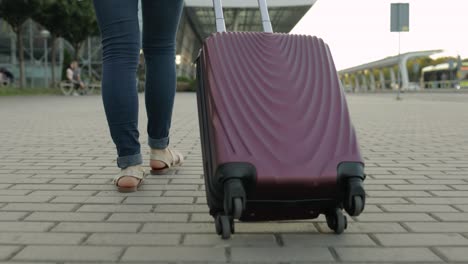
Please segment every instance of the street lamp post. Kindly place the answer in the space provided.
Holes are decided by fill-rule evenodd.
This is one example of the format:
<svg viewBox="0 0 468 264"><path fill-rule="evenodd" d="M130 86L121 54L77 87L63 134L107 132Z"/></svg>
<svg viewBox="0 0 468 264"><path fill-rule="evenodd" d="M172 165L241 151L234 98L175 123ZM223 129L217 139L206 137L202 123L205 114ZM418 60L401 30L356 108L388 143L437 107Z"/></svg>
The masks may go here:
<svg viewBox="0 0 468 264"><path fill-rule="evenodd" d="M41 31L40 34L43 39L44 43L44 83L46 88L49 86L48 73L47 74L48 66L48 51L47 40L50 36L50 32L49 31L44 29L44 30Z"/></svg>

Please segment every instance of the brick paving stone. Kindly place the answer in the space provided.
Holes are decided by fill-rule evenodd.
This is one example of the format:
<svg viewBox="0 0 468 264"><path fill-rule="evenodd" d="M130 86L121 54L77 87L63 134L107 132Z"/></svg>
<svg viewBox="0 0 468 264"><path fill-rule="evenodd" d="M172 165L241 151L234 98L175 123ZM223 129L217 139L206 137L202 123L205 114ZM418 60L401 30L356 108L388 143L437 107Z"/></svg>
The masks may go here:
<svg viewBox="0 0 468 264"><path fill-rule="evenodd" d="M436 218L440 219L445 222L452 222L450 221L458 222L462 222L467 220L468 218L468 213L433 213L433 214Z"/></svg>
<svg viewBox="0 0 468 264"><path fill-rule="evenodd" d="M437 221L429 215L425 213L365 213L356 218L359 222L376 222L383 221L381 222L408 221Z"/></svg>
<svg viewBox="0 0 468 264"><path fill-rule="evenodd" d="M292 223L238 223L236 226L236 233L314 233L318 232L317 229L313 223L294 222ZM214 225L213 226L214 229Z"/></svg>
<svg viewBox="0 0 468 264"><path fill-rule="evenodd" d="M362 247L360 248L337 248L336 250L340 259L345 262L351 261L354 262L392 262L390 263L401 262L405 263L412 262L436 262L442 260L428 248L366 248Z"/></svg>
<svg viewBox="0 0 468 264"><path fill-rule="evenodd" d="M275 237L271 234L239 234L234 236L229 240L220 240L219 237L212 234L186 234L183 244L189 246L208 246L221 247L225 246L238 247L273 247L278 246Z"/></svg>
<svg viewBox="0 0 468 264"><path fill-rule="evenodd" d="M390 222L363 222L365 223L354 222L353 224L349 223L347 229L344 231L347 233L355 233L359 234L366 233L376 233L380 232L391 233L398 233L407 232L405 228L398 223ZM321 223L318 225L319 227L320 232L332 233L333 231L329 229L326 223Z"/></svg>
<svg viewBox="0 0 468 264"><path fill-rule="evenodd" d="M141 231L141 232L146 233L214 233L215 229L214 224L202 223L145 223ZM236 230L238 229L236 226Z"/></svg>
<svg viewBox="0 0 468 264"><path fill-rule="evenodd" d="M437 251L441 253L444 257L450 261L465 263L468 262L468 260L467 247L437 247Z"/></svg>
<svg viewBox="0 0 468 264"><path fill-rule="evenodd" d="M406 222L405 225L409 227L413 232L427 232L450 233L454 233L459 232L461 233L468 232L468 224L465 220L461 222L431 222L433 223L427 222Z"/></svg>
<svg viewBox="0 0 468 264"><path fill-rule="evenodd" d="M24 221L78 221L83 222L81 221L88 222L103 221L107 217L108 213L87 213L67 212L61 213L63 212L34 212L24 219Z"/></svg>
<svg viewBox="0 0 468 264"><path fill-rule="evenodd" d="M191 204L195 201L193 197L129 197L123 202L126 204Z"/></svg>
<svg viewBox="0 0 468 264"><path fill-rule="evenodd" d="M54 197L52 196L26 196L12 195L8 196L2 195L4 196L0 196L0 202L13 203L41 203L46 202L52 199Z"/></svg>
<svg viewBox="0 0 468 264"><path fill-rule="evenodd" d="M15 244L22 245L26 244L33 245L45 244L58 245L76 245L80 243L86 236L86 234L70 233L41 233L35 232L31 233L25 232L15 232L13 233L9 232L0 233L0 244Z"/></svg>
<svg viewBox="0 0 468 264"><path fill-rule="evenodd" d="M426 212L426 213L433 212L458 212L455 208L448 205L429 205L399 204L393 204L391 205L381 205L381 206L385 211L390 212Z"/></svg>
<svg viewBox="0 0 468 264"><path fill-rule="evenodd" d="M28 212L1 212L0 210L0 221L13 221L18 220L22 218L28 214L30 213Z"/></svg>
<svg viewBox="0 0 468 264"><path fill-rule="evenodd" d="M72 211L80 205L76 204L61 204L39 203L10 203L5 206L0 209L0 210L7 211Z"/></svg>
<svg viewBox="0 0 468 264"><path fill-rule="evenodd" d="M95 261L117 261L124 248L118 247L107 247L99 246L101 247L91 246L59 246L55 245L53 246L27 246L16 255L12 260L24 260L39 261L43 260L48 261L84 261L88 260Z"/></svg>
<svg viewBox="0 0 468 264"><path fill-rule="evenodd" d="M198 205L192 204L194 205L159 205L155 208L155 212L188 212L186 213L199 212L208 213L209 209L208 206L204 205Z"/></svg>
<svg viewBox="0 0 468 264"><path fill-rule="evenodd" d="M20 196L28 194L32 192L31 190L15 190L9 189L11 190L0 190L0 196L10 196L15 195Z"/></svg>
<svg viewBox="0 0 468 264"><path fill-rule="evenodd" d="M0 260L3 260L7 259L13 254L21 248L18 246L0 246Z"/></svg>
<svg viewBox="0 0 468 264"><path fill-rule="evenodd" d="M454 246L461 245L468 246L468 239L459 234L452 233L442 234L434 233L432 234L375 234L374 236L379 240L382 245L387 246Z"/></svg>
<svg viewBox="0 0 468 264"><path fill-rule="evenodd" d="M54 190L52 191L32 191L29 195L48 196L83 196L87 197L91 196L96 192L94 191L77 191L73 190L73 191Z"/></svg>
<svg viewBox="0 0 468 264"><path fill-rule="evenodd" d="M376 246L376 244L368 235L360 234L344 234L337 236L334 234L322 235L324 234L307 235L287 234L282 235L284 245L287 247L314 247L341 246Z"/></svg>
<svg viewBox="0 0 468 264"><path fill-rule="evenodd" d="M226 261L225 248L215 248L193 247L179 247L175 248L167 247L129 247L126 251L122 257L122 261L128 262L133 261L168 261L173 262L190 261L201 263L205 263L213 261Z"/></svg>
<svg viewBox="0 0 468 264"><path fill-rule="evenodd" d="M416 204L431 204L435 205L438 204L455 205L464 204L468 205L468 198L464 197L448 197L440 198L442 197L422 198L417 198L409 197L407 199Z"/></svg>
<svg viewBox="0 0 468 264"><path fill-rule="evenodd" d="M141 225L137 223L94 223L72 222L61 222L51 230L54 232L116 232L129 233L136 232Z"/></svg>
<svg viewBox="0 0 468 264"><path fill-rule="evenodd" d="M45 231L49 229L53 226L54 226L54 223L50 222L19 222L4 221L0 222L0 231L3 232L40 232Z"/></svg>
<svg viewBox="0 0 468 264"><path fill-rule="evenodd" d="M178 245L180 240L180 235L176 234L140 234L142 233L134 234L128 234L106 233L95 233L90 236L84 243L85 245L116 246L130 246L134 245L149 246L174 245Z"/></svg>
<svg viewBox="0 0 468 264"><path fill-rule="evenodd" d="M187 222L189 215L185 213L128 213L113 213L108 219L107 221L112 222Z"/></svg>
<svg viewBox="0 0 468 264"><path fill-rule="evenodd" d="M276 261L280 262L299 261L305 261L309 262L312 261L335 261L332 255L328 249L323 247L315 247L317 248L307 247L305 251L304 248L298 248L292 247L294 248L232 248L232 261L249 262L271 262Z"/></svg>
<svg viewBox="0 0 468 264"><path fill-rule="evenodd" d="M78 207L77 212L149 212L153 209L151 205L121 205L123 204L115 205L109 204L107 205L82 205L79 209Z"/></svg>

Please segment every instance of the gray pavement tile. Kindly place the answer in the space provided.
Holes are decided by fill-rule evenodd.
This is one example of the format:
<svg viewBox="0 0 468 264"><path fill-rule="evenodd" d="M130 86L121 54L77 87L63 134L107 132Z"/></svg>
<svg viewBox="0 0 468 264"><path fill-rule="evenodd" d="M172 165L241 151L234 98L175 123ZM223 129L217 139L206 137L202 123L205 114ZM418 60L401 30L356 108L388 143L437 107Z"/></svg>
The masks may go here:
<svg viewBox="0 0 468 264"><path fill-rule="evenodd" d="M107 221L110 222L154 222L187 222L189 215L185 213L113 213L108 219Z"/></svg>
<svg viewBox="0 0 468 264"><path fill-rule="evenodd" d="M123 202L126 204L193 204L195 198L191 197L129 197Z"/></svg>
<svg viewBox="0 0 468 264"><path fill-rule="evenodd" d="M129 246L139 246L137 245L146 246L178 245L180 240L181 235L177 234L140 234L142 233L134 234L128 234L106 233L95 233L90 236L84 243L86 245L106 245Z"/></svg>
<svg viewBox="0 0 468 264"><path fill-rule="evenodd" d="M225 248L215 248L193 247L179 247L175 248L165 247L129 247L126 251L122 257L122 261L169 261L174 262L189 261L200 262L205 263L211 261L226 261Z"/></svg>
<svg viewBox="0 0 468 264"><path fill-rule="evenodd" d="M18 246L0 246L0 260L4 260L9 258L16 252L21 248Z"/></svg>
<svg viewBox="0 0 468 264"><path fill-rule="evenodd" d="M426 232L447 233L468 232L468 222L464 221L460 222L406 222L404 224L409 227L408 228L414 232Z"/></svg>
<svg viewBox="0 0 468 264"><path fill-rule="evenodd" d="M55 232L113 232L132 233L136 232L141 225L137 223L94 223L72 222L61 222L50 231Z"/></svg>
<svg viewBox="0 0 468 264"><path fill-rule="evenodd" d="M103 221L107 217L108 213L90 213L68 212L34 212L24 219L24 221L81 221L87 221L91 222L98 221Z"/></svg>
<svg viewBox="0 0 468 264"><path fill-rule="evenodd" d="M13 195L5 196L7 195L3 195L1 196L0 197L0 202L11 203L41 203L46 202L52 199L54 197L52 196L29 196Z"/></svg>
<svg viewBox="0 0 468 264"><path fill-rule="evenodd" d="M0 211L0 221L13 221L18 220L22 218L28 214L30 213L28 212L6 212Z"/></svg>
<svg viewBox="0 0 468 264"><path fill-rule="evenodd" d="M364 213L355 219L360 222L380 222L378 221L387 222L411 221L436 221L435 219L428 214L424 213Z"/></svg>
<svg viewBox="0 0 468 264"><path fill-rule="evenodd" d="M4 221L0 222L0 231L3 232L42 232L47 230L54 226L54 223L50 222L11 222Z"/></svg>
<svg viewBox="0 0 468 264"><path fill-rule="evenodd" d="M39 203L10 203L5 206L0 209L0 210L5 211L72 211L80 205L76 204L61 204ZM35 196L30 196L33 197Z"/></svg>
<svg viewBox="0 0 468 264"><path fill-rule="evenodd" d="M78 207L77 212L150 212L152 209L152 205L122 205L106 204L104 205L82 205L79 209Z"/></svg>
<svg viewBox="0 0 468 264"><path fill-rule="evenodd" d="M272 247L279 246L276 241L275 237L271 234L236 234L232 236L230 240L223 240L219 238L216 234L213 233L209 234L186 234L183 244L189 246L204 246L223 247L227 246L234 247Z"/></svg>
<svg viewBox="0 0 468 264"><path fill-rule="evenodd" d="M27 246L16 255L12 260L17 260L40 261L42 260L49 261L117 261L124 248L119 247L87 246L59 246L55 245L53 246Z"/></svg>
<svg viewBox="0 0 468 264"><path fill-rule="evenodd" d="M375 234L374 236L379 240L382 245L387 246L455 246L459 245L468 246L468 239L464 237L459 234L451 233L442 234L436 233L431 234Z"/></svg>
<svg viewBox="0 0 468 264"><path fill-rule="evenodd" d="M0 244L7 244L30 245L48 244L51 245L76 245L81 243L87 235L86 234L70 233L49 233L27 232L23 231L21 232L6 232L0 233Z"/></svg>
<svg viewBox="0 0 468 264"><path fill-rule="evenodd" d="M381 205L381 206L385 211L390 212L409 212L407 213L416 212L423 212L427 213L434 212L458 212L455 208L448 205L415 205L413 204L409 205L405 204L401 205L402 204L398 205Z"/></svg>
<svg viewBox="0 0 468 264"><path fill-rule="evenodd" d="M334 258L330 252L326 247L309 247L305 250L300 248L286 248L233 248L231 253L233 261L250 262L273 262L306 261L329 261L333 262Z"/></svg>
<svg viewBox="0 0 468 264"><path fill-rule="evenodd" d="M401 262L405 263L412 262L424 262L422 263L442 261L441 259L428 248L377 248L373 247L367 248L359 247L361 248L336 248L336 252L337 252L340 259L345 262L369 262L373 263L378 262L390 262L394 263Z"/></svg>
<svg viewBox="0 0 468 264"><path fill-rule="evenodd" d="M444 257L450 261L465 263L468 262L467 246L463 247L437 247L437 251L441 253Z"/></svg>
<svg viewBox="0 0 468 264"><path fill-rule="evenodd" d="M339 246L375 246L376 244L368 235L360 234L343 234L339 236L332 234L301 235L293 234L284 234L282 236L285 247L316 247Z"/></svg>

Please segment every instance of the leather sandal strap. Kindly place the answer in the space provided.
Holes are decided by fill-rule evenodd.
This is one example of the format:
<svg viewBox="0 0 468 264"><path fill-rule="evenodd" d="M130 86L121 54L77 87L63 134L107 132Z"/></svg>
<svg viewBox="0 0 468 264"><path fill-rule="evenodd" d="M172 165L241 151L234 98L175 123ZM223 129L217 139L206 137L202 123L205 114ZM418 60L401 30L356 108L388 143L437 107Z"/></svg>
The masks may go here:
<svg viewBox="0 0 468 264"><path fill-rule="evenodd" d="M122 170L114 177L113 182L117 187L118 185L119 180L123 177L132 177L138 179L140 182L144 179L145 173L143 169L144 168L132 166Z"/></svg>
<svg viewBox="0 0 468 264"><path fill-rule="evenodd" d="M180 164L183 160L183 155L180 153L176 151L169 148L168 148L166 152L164 154L156 153L152 153L150 154L150 158L151 160L155 160L163 162L166 166L168 168L172 167L172 166Z"/></svg>

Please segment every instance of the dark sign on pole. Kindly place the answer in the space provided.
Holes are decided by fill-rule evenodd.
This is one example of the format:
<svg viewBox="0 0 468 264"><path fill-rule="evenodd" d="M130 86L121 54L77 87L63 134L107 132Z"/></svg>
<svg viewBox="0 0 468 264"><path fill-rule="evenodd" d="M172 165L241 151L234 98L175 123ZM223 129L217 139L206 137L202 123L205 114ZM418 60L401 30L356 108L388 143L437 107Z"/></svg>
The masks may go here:
<svg viewBox="0 0 468 264"><path fill-rule="evenodd" d="M409 3L392 3L391 6L391 32L409 32Z"/></svg>

